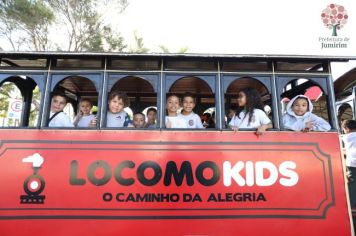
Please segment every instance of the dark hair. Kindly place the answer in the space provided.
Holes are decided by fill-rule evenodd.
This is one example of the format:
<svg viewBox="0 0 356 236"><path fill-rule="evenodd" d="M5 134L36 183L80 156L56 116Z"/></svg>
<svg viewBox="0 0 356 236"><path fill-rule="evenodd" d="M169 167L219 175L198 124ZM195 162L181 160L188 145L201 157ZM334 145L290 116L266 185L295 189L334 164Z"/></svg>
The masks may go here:
<svg viewBox="0 0 356 236"><path fill-rule="evenodd" d="M150 107L147 111L146 113L148 114L150 111L155 111L153 112L157 113L157 111L154 107Z"/></svg>
<svg viewBox="0 0 356 236"><path fill-rule="evenodd" d="M124 103L124 107L128 107L130 105L130 101L126 93L125 92L121 92L116 90L114 90L110 92L108 96L108 102L109 102L117 96L119 98L117 99L122 99L123 103Z"/></svg>
<svg viewBox="0 0 356 236"><path fill-rule="evenodd" d="M192 93L188 92L187 92L185 93L184 93L182 97L182 101L187 97L191 97L193 99L194 103L196 103L196 99L194 95Z"/></svg>
<svg viewBox="0 0 356 236"><path fill-rule="evenodd" d="M351 130L352 131L356 131L356 120L345 120L343 121L342 122L342 126L343 128L347 128Z"/></svg>
<svg viewBox="0 0 356 236"><path fill-rule="evenodd" d="M166 101L171 97L177 97L180 103L180 101L181 101L179 96L175 94L171 94L166 97Z"/></svg>
<svg viewBox="0 0 356 236"><path fill-rule="evenodd" d="M238 107L236 113L237 117L241 118L240 117L239 115L241 111L245 109L246 110L245 117L248 113L249 114L249 118L248 123L249 125L252 120L254 112L254 109L259 109L263 111L263 105L261 97L258 91L254 88L245 88L240 90L239 89L238 94L241 92L242 92L245 94L246 98L246 103L245 107Z"/></svg>
<svg viewBox="0 0 356 236"><path fill-rule="evenodd" d="M67 98L64 92L60 91L54 91L52 94L51 98L56 97L54 96L59 96L64 98L66 103L67 103Z"/></svg>
<svg viewBox="0 0 356 236"><path fill-rule="evenodd" d="M138 115L142 115L145 119L146 116L141 112L136 112L134 115L134 116Z"/></svg>

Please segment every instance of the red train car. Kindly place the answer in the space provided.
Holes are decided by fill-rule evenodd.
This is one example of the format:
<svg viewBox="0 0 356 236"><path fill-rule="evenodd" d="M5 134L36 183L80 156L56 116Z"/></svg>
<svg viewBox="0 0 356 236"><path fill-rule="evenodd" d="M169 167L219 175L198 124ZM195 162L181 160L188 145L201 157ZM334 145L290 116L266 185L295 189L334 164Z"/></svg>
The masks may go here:
<svg viewBox="0 0 356 236"><path fill-rule="evenodd" d="M0 205L0 228L3 235L252 235L352 235L353 231L337 127L337 119L330 67L330 61L347 61L347 58L329 58L289 56L165 55L83 54L39 53L7 53L1 52L0 86L16 86L23 102L19 116L9 109L0 132L0 183L3 189ZM274 127L258 137L252 129L233 132L227 125L227 110L235 108L237 89L253 87L261 94L267 112ZM321 95L311 98L317 114L329 121L332 128L329 132L291 132L283 127L282 118L286 101L298 94L305 94L316 85L320 90ZM188 91L197 97L195 112L201 115L215 112L215 128L193 129L169 129L165 127L165 101L168 94L182 94ZM157 128L136 129L132 128L110 128L106 127L107 96L114 88L128 93L131 112L145 112L150 107L157 107ZM96 106L97 127L88 128L48 128L50 94L58 89L64 91L69 101L67 113L73 116L77 113L79 100L88 99Z"/></svg>

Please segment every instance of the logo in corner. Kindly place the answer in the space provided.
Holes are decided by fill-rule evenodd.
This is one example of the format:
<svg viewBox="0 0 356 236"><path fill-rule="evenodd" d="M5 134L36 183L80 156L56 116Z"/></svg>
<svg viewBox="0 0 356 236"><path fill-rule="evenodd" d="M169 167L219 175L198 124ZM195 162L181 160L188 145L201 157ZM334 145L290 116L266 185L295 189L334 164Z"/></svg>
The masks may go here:
<svg viewBox="0 0 356 236"><path fill-rule="evenodd" d="M339 30L347 23L348 19L348 15L346 10L343 6L335 4L329 4L322 12L321 16L323 24L329 29L332 29L332 36L337 36L337 30Z"/></svg>
<svg viewBox="0 0 356 236"><path fill-rule="evenodd" d="M25 179L23 187L24 187L24 190L27 195L21 195L20 198L20 203L23 204L43 204L44 202L45 197L44 195L40 195L43 191L45 187L45 182L42 176L41 177L38 173L44 161L44 159L40 154L36 153L32 155L22 159L22 162L27 163L32 163L33 174L29 176Z"/></svg>

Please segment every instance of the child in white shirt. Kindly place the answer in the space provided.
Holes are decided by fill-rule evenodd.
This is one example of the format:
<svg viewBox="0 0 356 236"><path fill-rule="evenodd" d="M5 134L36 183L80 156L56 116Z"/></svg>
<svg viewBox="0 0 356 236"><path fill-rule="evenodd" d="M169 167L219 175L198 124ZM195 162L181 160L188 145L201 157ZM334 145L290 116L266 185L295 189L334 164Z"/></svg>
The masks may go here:
<svg viewBox="0 0 356 236"><path fill-rule="evenodd" d="M312 131L327 131L331 129L331 127L329 123L323 119L314 114L312 114L313 106L309 98L303 95L298 95L292 99L287 105L286 109L286 113L283 117L283 124L285 129L296 131L301 131L305 132Z"/></svg>
<svg viewBox="0 0 356 236"><path fill-rule="evenodd" d="M57 92L52 95L50 112L49 121L48 127L73 127L73 125L70 119L63 111L63 110L67 103L66 96L61 93Z"/></svg>
<svg viewBox="0 0 356 236"><path fill-rule="evenodd" d="M344 144L345 144L346 156L346 165L348 169L349 173L348 178L349 179L348 183L349 195L351 207L355 207L356 201L356 121L354 120L344 120L341 125L343 130L345 134L343 138Z"/></svg>
<svg viewBox="0 0 356 236"><path fill-rule="evenodd" d="M82 99L79 105L80 109L80 110L75 118L74 122L73 123L75 127L91 127L91 124L94 119L95 119L95 115L91 114L90 113L90 112L92 108L92 104L90 100L86 99Z"/></svg>
<svg viewBox="0 0 356 236"><path fill-rule="evenodd" d="M231 120L229 124L231 128L235 131L246 128L251 129L251 128L256 129L256 135L262 135L267 129L272 128L271 121L263 110L263 106L262 102L261 97L257 90L253 88L246 88L239 91L237 100L238 104L238 108L236 113Z"/></svg>
<svg viewBox="0 0 356 236"><path fill-rule="evenodd" d="M165 122L166 128L188 128L187 123L185 120L177 115L178 110L180 101L178 96L174 95L170 95L167 99L166 106L167 111L167 115L165 118Z"/></svg>
<svg viewBox="0 0 356 236"><path fill-rule="evenodd" d="M196 128L200 129L204 128L202 124L201 120L199 116L193 112L193 108L194 109L196 104L195 99L193 95L189 93L187 93L183 95L183 109L179 115L178 116L182 118L186 121L188 128L192 128L192 129Z"/></svg>

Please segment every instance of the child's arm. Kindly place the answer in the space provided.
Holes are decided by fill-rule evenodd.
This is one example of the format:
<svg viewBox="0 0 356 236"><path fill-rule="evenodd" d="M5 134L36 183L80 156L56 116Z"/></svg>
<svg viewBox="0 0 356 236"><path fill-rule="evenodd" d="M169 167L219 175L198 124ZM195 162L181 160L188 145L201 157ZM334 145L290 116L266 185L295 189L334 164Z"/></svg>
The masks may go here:
<svg viewBox="0 0 356 236"><path fill-rule="evenodd" d="M89 127L96 127L97 125L97 117L95 116L90 122Z"/></svg>
<svg viewBox="0 0 356 236"><path fill-rule="evenodd" d="M73 123L74 127L78 127L77 126L79 122L82 117L82 113L80 110L75 118L74 122Z"/></svg>
<svg viewBox="0 0 356 236"><path fill-rule="evenodd" d="M265 132L268 128L269 129L273 128L272 123L268 123L270 124L263 125L257 128L256 135L262 135L264 131Z"/></svg>
<svg viewBox="0 0 356 236"><path fill-rule="evenodd" d="M317 116L313 114L312 115L312 121L310 123L308 127L311 126L310 129L310 130L315 131L329 131L331 128L330 124L322 118ZM306 123L306 127L307 129L307 125ZM308 121L307 123L309 123Z"/></svg>

